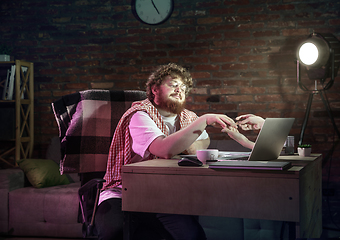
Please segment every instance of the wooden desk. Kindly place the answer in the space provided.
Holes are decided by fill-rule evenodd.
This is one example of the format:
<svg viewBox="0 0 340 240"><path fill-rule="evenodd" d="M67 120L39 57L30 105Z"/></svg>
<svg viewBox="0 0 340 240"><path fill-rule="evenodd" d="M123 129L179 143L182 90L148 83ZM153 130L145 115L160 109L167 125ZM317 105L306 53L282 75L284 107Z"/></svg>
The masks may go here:
<svg viewBox="0 0 340 240"><path fill-rule="evenodd" d="M319 238L322 232L322 171L321 167L322 155L313 153L311 157L287 156L280 156L277 161L291 161L293 165L288 171L260 170L214 170L205 165L201 167L181 167L177 165L177 160L170 160L160 159L131 164L122 167L123 186L122 207L123 211L146 212L216 216L286 221L290 223L290 238Z"/></svg>

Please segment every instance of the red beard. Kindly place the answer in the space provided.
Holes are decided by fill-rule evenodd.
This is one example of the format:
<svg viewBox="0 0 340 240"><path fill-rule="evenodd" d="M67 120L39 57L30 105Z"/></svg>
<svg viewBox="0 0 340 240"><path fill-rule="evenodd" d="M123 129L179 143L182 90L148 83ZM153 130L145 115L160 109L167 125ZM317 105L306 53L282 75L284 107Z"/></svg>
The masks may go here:
<svg viewBox="0 0 340 240"><path fill-rule="evenodd" d="M160 95L158 107L164 110L178 115L179 114L184 110L185 106L185 101L181 102L179 102L175 100L173 100L167 97L163 94L161 89L160 88L159 95Z"/></svg>

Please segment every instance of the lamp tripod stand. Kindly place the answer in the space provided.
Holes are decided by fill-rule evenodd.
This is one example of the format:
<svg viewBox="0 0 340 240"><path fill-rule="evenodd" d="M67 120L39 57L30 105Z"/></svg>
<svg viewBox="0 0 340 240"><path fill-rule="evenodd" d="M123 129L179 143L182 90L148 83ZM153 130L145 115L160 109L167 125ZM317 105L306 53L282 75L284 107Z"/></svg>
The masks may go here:
<svg viewBox="0 0 340 240"><path fill-rule="evenodd" d="M322 100L333 126L337 134L339 139L340 139L340 133L337 127L330 107L328 102L325 97L323 92L328 89L333 85L334 81L334 56L333 54L332 69L332 74L331 79L328 83L322 90L318 90L317 87L317 80L315 80L315 89L309 93L309 96L306 110L303 123L300 134L299 145L301 145L303 141L304 133L307 125L313 99L314 94L319 94ZM300 79L300 67L299 60L297 60L297 81L300 88L305 91L310 91L303 84Z"/></svg>

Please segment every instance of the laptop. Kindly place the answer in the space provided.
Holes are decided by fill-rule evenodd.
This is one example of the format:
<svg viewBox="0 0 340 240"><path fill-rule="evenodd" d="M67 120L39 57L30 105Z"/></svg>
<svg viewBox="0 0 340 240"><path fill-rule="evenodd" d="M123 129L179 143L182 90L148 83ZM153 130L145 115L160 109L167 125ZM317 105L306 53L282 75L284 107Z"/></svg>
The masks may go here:
<svg viewBox="0 0 340 240"><path fill-rule="evenodd" d="M287 162L259 161L243 161L245 160L237 161L238 160L233 161L223 160L225 161L220 161L213 163L209 165L209 168L216 169L242 169L263 170L285 170L290 168L291 166L291 162Z"/></svg>
<svg viewBox="0 0 340 240"><path fill-rule="evenodd" d="M259 133L254 146L248 157L242 159L237 156L229 156L218 158L218 161L210 164L208 168L224 168L263 169L271 169L282 170L286 169L291 166L289 162L271 162L271 160L276 160L279 156L282 150L284 144L295 120L295 118L267 118L265 121L263 126Z"/></svg>

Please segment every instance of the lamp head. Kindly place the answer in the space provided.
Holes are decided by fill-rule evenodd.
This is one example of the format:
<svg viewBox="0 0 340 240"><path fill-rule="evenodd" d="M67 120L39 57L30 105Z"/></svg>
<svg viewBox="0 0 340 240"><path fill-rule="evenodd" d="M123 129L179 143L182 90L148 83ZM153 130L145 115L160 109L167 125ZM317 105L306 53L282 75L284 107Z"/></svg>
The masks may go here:
<svg viewBox="0 0 340 240"><path fill-rule="evenodd" d="M308 76L311 80L324 79L332 76L332 69L334 70L334 77L336 76L339 67L340 59L340 41L336 37L331 34L324 34L314 33L309 36L307 40L303 41L299 46L297 52L297 58L300 62L302 64L306 66ZM332 68L332 64L335 66Z"/></svg>

